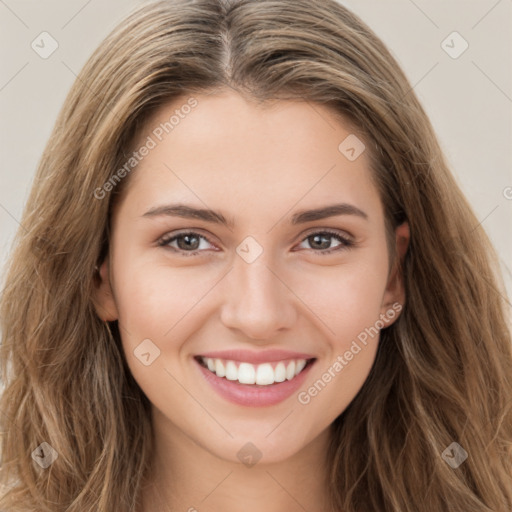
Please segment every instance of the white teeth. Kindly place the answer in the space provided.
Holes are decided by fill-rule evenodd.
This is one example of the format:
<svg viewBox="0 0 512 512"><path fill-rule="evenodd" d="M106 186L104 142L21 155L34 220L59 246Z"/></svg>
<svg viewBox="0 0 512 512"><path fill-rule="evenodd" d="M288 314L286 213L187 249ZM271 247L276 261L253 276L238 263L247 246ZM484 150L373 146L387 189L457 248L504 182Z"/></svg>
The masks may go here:
<svg viewBox="0 0 512 512"><path fill-rule="evenodd" d="M240 363L238 370L238 381L243 384L255 384L256 380L256 371L253 365L246 363Z"/></svg>
<svg viewBox="0 0 512 512"><path fill-rule="evenodd" d="M286 368L283 362L279 362L274 370L275 376L274 378L275 382L282 382L286 380Z"/></svg>
<svg viewBox="0 0 512 512"><path fill-rule="evenodd" d="M237 380L242 384L270 385L276 383L284 382L286 380L291 380L301 372L307 364L307 360L304 359L288 361L286 366L284 362L278 362L274 369L271 363L263 363L258 365L254 365L246 362L242 362L237 366L234 361L208 358L202 357L203 363L214 373L219 377L224 377L229 380L233 381Z"/></svg>
<svg viewBox="0 0 512 512"><path fill-rule="evenodd" d="M304 368L306 364L306 361L304 360L298 360L296 365L295 372L296 375L301 372Z"/></svg>
<svg viewBox="0 0 512 512"><path fill-rule="evenodd" d="M295 375L295 363L296 362L292 361L288 364L286 371L286 376L287 380L291 380Z"/></svg>
<svg viewBox="0 0 512 512"><path fill-rule="evenodd" d="M217 359L215 361L215 373L216 373L218 377L225 377L226 373L225 374L225 369L224 365L221 360ZM203 363L205 359L206 358L203 358Z"/></svg>
<svg viewBox="0 0 512 512"><path fill-rule="evenodd" d="M275 380L274 370L273 370L271 365L267 363L258 365L257 369L256 378L256 384L261 385L266 385L273 384ZM241 367L243 363L239 366ZM248 365L251 366L253 365Z"/></svg>
<svg viewBox="0 0 512 512"><path fill-rule="evenodd" d="M226 373L225 375L226 379L231 380L238 380L238 371L236 366L234 362L232 361L227 361L226 366Z"/></svg>

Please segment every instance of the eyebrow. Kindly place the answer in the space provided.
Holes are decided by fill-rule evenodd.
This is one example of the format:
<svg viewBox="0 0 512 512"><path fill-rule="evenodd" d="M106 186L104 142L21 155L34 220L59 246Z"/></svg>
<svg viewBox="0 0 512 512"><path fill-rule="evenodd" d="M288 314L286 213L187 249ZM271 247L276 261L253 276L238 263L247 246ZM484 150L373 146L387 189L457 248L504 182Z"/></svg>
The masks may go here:
<svg viewBox="0 0 512 512"><path fill-rule="evenodd" d="M159 206L152 208L142 215L148 217L171 216L190 219L197 219L212 223L224 225L229 228L234 228L234 222L228 221L222 213L209 209L200 209L181 204L172 204ZM341 215L352 215L368 220L368 216L366 213L355 206L347 203L339 203L319 208L299 211L292 216L291 224L295 225L314 221Z"/></svg>

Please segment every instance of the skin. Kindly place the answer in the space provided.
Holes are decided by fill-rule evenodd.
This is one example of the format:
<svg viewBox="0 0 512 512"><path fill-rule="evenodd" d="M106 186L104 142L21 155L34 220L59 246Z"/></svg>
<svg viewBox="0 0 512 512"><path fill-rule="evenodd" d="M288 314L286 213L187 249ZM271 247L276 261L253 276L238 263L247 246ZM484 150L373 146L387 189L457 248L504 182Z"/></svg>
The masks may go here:
<svg viewBox="0 0 512 512"><path fill-rule="evenodd" d="M350 162L337 148L353 130L325 106L298 101L281 100L259 105L230 90L194 96L199 104L135 167L112 218L112 236L109 254L100 269L101 281L94 298L98 313L104 320L119 320L123 346L131 372L152 404L155 451L153 470L147 481L142 510L261 511L325 511L327 490L325 456L332 422L352 401L369 375L379 341L377 335L306 405L299 403L296 393L279 404L266 407L245 407L228 402L204 382L192 357L207 351L239 348L257 350L281 348L314 354L317 360L300 390L308 390L364 330L372 326L396 303L404 304L404 291L396 265L389 266L382 202L373 183L366 151ZM167 216L143 216L150 208L176 203L219 211L234 224L232 228L202 220ZM345 214L294 225L289 221L295 212L343 202L352 204L366 213L367 218ZM142 130L136 148L189 97L184 96L159 109ZM158 245L159 238L188 229L207 238L191 241L199 253L188 257L183 239L170 242L172 248ZM254 262L248 264L235 250L247 236L252 236L264 250ZM133 354L136 347L148 338L160 349L160 356L147 367ZM249 441L261 452L261 460L253 467L245 467L236 456L238 451ZM320 248L311 235L330 229L355 242L349 249L329 235ZM398 256L403 258L410 238L406 222L394 233Z"/></svg>

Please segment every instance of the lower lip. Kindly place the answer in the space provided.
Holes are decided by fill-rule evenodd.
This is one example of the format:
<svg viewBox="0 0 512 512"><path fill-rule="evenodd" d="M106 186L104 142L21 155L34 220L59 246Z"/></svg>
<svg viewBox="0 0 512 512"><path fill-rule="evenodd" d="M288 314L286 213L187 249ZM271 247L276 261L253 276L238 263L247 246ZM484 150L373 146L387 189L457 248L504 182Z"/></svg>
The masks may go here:
<svg viewBox="0 0 512 512"><path fill-rule="evenodd" d="M242 384L237 381L232 381L219 377L214 373L201 365L198 361L194 359L195 364L198 366L202 374L206 380L217 393L230 402L245 406L254 407L270 406L281 402L288 398L301 386L315 361L309 364L296 376L293 379L282 382L264 386Z"/></svg>

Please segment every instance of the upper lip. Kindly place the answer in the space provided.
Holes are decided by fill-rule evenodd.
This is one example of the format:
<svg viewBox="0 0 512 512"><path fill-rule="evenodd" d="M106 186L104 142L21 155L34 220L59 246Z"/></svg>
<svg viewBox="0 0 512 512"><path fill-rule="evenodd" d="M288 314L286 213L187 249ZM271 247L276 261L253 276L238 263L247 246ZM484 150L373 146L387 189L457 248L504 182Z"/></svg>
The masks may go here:
<svg viewBox="0 0 512 512"><path fill-rule="evenodd" d="M257 352L248 350L239 349L235 350L216 351L199 354L198 357L229 360L252 363L254 364L287 360L292 359L312 359L315 357L310 354L278 349L257 351Z"/></svg>

